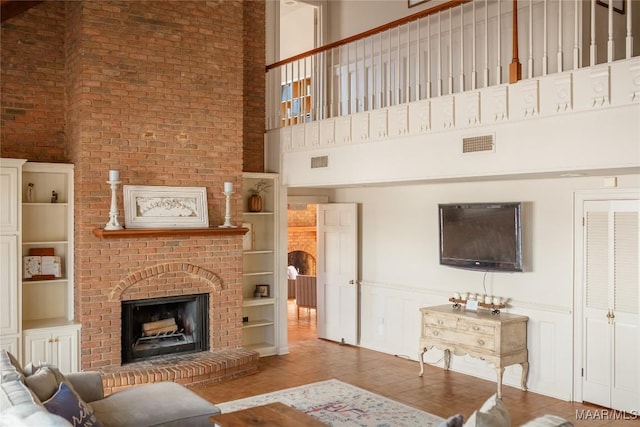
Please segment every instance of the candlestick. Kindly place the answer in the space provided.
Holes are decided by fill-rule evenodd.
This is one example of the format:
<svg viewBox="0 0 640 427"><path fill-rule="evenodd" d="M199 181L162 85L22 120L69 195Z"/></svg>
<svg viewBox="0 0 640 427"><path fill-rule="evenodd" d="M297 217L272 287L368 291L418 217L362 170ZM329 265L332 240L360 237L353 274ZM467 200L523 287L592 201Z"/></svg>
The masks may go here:
<svg viewBox="0 0 640 427"><path fill-rule="evenodd" d="M119 176L119 172L115 170L109 170L109 181L107 181L111 188L111 203L109 215L109 220L105 226L105 230L120 230L124 228L120 225L117 218L118 214L117 201L117 188L120 181L118 180Z"/></svg>
<svg viewBox="0 0 640 427"><path fill-rule="evenodd" d="M231 202L230 198L234 191L227 191L227 185L228 183L232 190L232 183L228 182L224 182L224 187L225 191L223 193L225 196L226 201L225 216L225 220L224 224L219 227L224 228L236 228L231 223Z"/></svg>

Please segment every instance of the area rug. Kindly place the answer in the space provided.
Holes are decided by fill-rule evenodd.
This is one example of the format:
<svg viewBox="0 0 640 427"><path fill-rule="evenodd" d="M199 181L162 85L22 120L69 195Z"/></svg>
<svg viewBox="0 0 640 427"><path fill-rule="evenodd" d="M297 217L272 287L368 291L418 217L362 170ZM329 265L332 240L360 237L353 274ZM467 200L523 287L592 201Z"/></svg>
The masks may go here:
<svg viewBox="0 0 640 427"><path fill-rule="evenodd" d="M217 404L223 413L226 413L275 402L281 402L308 414L331 426L338 427L436 427L444 420L441 418L335 379L323 381L223 403Z"/></svg>

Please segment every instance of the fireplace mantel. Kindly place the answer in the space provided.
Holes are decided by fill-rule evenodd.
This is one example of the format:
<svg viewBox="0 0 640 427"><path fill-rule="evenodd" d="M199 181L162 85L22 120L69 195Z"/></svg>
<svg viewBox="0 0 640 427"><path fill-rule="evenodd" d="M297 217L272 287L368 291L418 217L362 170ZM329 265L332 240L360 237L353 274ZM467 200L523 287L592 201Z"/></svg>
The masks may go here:
<svg viewBox="0 0 640 427"><path fill-rule="evenodd" d="M243 235L249 231L249 228L239 227L230 228L216 227L209 227L207 228L186 228L182 229L178 228L170 229L133 229L111 230L106 230L98 228L93 229L93 234L97 237L104 239L111 238L133 238L156 237L196 236L211 235L219 235L223 236L232 235Z"/></svg>

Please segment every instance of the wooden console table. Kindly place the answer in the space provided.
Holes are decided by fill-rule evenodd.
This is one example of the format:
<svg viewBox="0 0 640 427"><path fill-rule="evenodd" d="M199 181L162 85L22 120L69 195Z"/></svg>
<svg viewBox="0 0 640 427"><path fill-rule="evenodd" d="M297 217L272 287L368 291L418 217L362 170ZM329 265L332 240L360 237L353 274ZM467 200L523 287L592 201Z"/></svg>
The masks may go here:
<svg viewBox="0 0 640 427"><path fill-rule="evenodd" d="M462 307L453 308L451 304L431 307L421 308L422 320L419 350L420 376L424 374L424 364L423 357L425 352L433 347L444 350L444 366L448 371L450 364L450 354L461 355L467 355L483 359L494 365L497 373L497 392L498 398L502 398L502 378L505 367L514 364L520 364L522 368L521 386L523 390L527 390L526 385L529 367L526 333L528 317L520 315L506 313L494 314L486 310L472 311L466 310Z"/></svg>

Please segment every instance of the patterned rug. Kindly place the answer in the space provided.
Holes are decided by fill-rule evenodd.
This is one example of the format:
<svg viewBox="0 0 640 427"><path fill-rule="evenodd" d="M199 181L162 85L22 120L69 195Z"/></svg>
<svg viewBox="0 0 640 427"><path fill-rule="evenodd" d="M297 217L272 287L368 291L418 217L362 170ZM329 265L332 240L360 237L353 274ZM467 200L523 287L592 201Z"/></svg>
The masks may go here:
<svg viewBox="0 0 640 427"><path fill-rule="evenodd" d="M332 379L228 402L217 404L223 413L231 412L278 401L293 407L331 426L338 427L437 427L444 419L340 381Z"/></svg>

